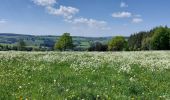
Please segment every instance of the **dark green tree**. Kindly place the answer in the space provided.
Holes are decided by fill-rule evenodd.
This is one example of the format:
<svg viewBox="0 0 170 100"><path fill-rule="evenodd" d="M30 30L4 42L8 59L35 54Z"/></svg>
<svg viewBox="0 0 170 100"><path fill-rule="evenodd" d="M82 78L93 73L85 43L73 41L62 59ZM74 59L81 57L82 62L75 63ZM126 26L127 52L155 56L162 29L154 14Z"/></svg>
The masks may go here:
<svg viewBox="0 0 170 100"><path fill-rule="evenodd" d="M60 40L56 41L55 46L54 48L61 51L70 50L74 49L73 48L73 41L71 35L70 37L70 33L65 33L58 39Z"/></svg>
<svg viewBox="0 0 170 100"><path fill-rule="evenodd" d="M120 36L118 36L114 37L110 42L109 40L108 46L108 50L113 51L121 51L126 49L127 42L126 41L124 37Z"/></svg>
<svg viewBox="0 0 170 100"><path fill-rule="evenodd" d="M153 33L153 36L151 38L151 48L154 50L170 50L170 29L166 27L158 27L158 29L157 27Z"/></svg>
<svg viewBox="0 0 170 100"><path fill-rule="evenodd" d="M163 27L164 26L162 26L154 28L147 32L141 32L131 35L128 40L128 45L130 50L170 50L170 30L167 26Z"/></svg>
<svg viewBox="0 0 170 100"><path fill-rule="evenodd" d="M128 41L128 45L130 50L141 50L142 48L142 42L145 37L150 33L147 32L141 32L134 34L129 37Z"/></svg>

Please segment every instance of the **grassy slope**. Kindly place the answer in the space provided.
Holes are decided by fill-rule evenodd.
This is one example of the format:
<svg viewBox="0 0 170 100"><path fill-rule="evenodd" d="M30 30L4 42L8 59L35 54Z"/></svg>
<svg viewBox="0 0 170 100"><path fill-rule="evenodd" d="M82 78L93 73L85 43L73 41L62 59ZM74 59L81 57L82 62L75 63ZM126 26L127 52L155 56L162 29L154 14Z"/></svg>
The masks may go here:
<svg viewBox="0 0 170 100"><path fill-rule="evenodd" d="M161 51L159 52L133 52L101 53L97 53L65 52L62 53L58 52L29 52L31 53L23 52L0 52L0 99L16 99L23 98L44 100L53 99L62 100L66 98L69 100L77 100L85 99L90 100L99 99L97 100L104 99L112 100L115 99L126 100L132 98L141 98L149 100L150 99L161 99L170 98L170 72L169 68L170 58L170 51Z"/></svg>

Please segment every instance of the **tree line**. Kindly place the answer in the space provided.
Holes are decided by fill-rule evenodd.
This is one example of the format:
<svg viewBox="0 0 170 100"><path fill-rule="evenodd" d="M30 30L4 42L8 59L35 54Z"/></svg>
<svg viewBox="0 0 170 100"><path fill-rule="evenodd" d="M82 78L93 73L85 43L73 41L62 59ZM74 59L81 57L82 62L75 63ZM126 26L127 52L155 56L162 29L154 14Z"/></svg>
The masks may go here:
<svg viewBox="0 0 170 100"><path fill-rule="evenodd" d="M94 42L90 43L90 47L85 51L131 51L150 50L170 50L170 28L169 28L166 26L161 26L153 28L149 31L144 31L133 34L127 39L125 37L121 36L116 36L112 38L109 42L104 44L100 42ZM73 40L71 35L70 37L70 33L64 33L56 42L54 46L50 49L43 47L35 48L26 46L26 43L21 38L18 42L17 45L13 46L4 45L0 45L0 50L4 50L2 51L9 50L28 51L51 51L55 50L62 51L78 51L81 49L75 49L75 45L73 44Z"/></svg>
<svg viewBox="0 0 170 100"><path fill-rule="evenodd" d="M91 43L90 48L89 46L88 51L132 51L149 50L170 50L170 28L169 28L166 26L161 26L154 28L149 31L144 31L133 34L126 40L125 37L121 36L117 36L112 38L107 44L103 44L99 42L97 42ZM63 36L62 35L57 43L56 41L55 49L58 50L62 51L69 50L73 50L74 47L72 39L69 33L64 33Z"/></svg>
<svg viewBox="0 0 170 100"><path fill-rule="evenodd" d="M159 27L153 28L152 30L145 32L145 31L134 34L132 34L128 40L128 44L129 50L170 50L170 27L169 29L166 25L165 27L161 26Z"/></svg>

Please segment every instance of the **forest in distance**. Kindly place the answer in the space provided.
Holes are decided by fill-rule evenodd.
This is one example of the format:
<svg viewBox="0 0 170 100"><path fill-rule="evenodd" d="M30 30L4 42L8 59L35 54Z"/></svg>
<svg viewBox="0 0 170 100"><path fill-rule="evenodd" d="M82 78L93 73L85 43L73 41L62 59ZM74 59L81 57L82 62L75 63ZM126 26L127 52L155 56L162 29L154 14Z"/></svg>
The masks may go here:
<svg viewBox="0 0 170 100"><path fill-rule="evenodd" d="M39 36L26 35L6 34L0 34L0 51L7 51L11 50L20 51L131 51L150 50L170 50L170 28L166 26L160 26L152 29L148 31L143 31L136 33L133 34L128 37L121 36L107 37L80 37L73 37L68 33L64 33L62 34L64 35L55 37L55 36Z"/></svg>

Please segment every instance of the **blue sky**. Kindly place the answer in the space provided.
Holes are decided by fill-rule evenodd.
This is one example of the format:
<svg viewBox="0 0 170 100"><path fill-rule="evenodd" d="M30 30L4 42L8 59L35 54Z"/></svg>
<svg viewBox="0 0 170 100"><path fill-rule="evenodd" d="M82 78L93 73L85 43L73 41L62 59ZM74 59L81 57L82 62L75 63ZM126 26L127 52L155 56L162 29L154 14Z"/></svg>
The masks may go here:
<svg viewBox="0 0 170 100"><path fill-rule="evenodd" d="M170 4L170 0L0 0L0 33L15 33L22 34L45 35L60 35L65 32L68 32L75 36L96 36L94 37L103 36L112 36L119 35L128 36L133 33L145 30L148 30L156 26L163 25L170 25L170 9L169 11Z"/></svg>

